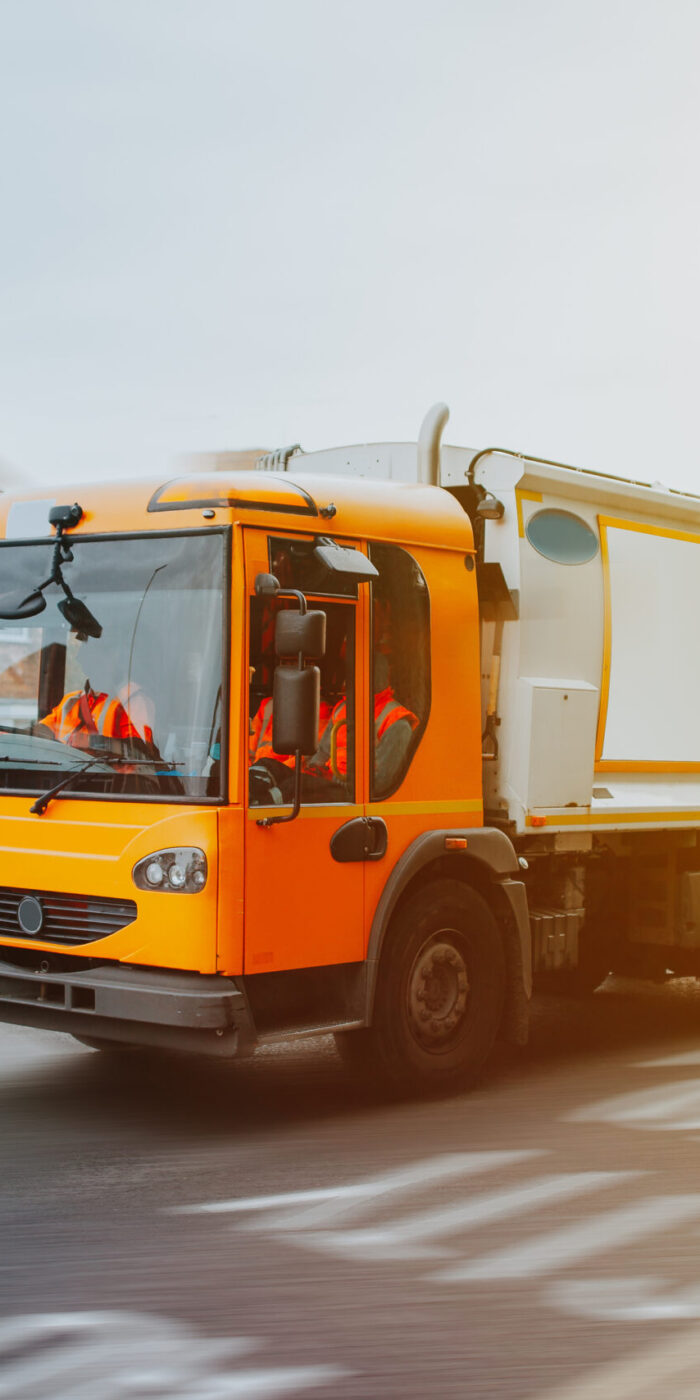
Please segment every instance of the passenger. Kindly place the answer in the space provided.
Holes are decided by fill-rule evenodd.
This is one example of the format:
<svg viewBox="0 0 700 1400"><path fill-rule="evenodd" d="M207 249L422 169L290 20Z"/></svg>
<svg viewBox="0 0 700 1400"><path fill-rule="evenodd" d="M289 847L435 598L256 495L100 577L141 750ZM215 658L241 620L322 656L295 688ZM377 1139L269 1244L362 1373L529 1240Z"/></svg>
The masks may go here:
<svg viewBox="0 0 700 1400"><path fill-rule="evenodd" d="M70 746L90 748L90 739L96 735L122 740L137 739L141 737L131 721L119 698L109 696L108 692L95 692L86 678L83 689L67 693L55 707L39 721L34 730L40 734L43 728L55 739Z"/></svg>
<svg viewBox="0 0 700 1400"><path fill-rule="evenodd" d="M155 703L138 681L128 680L117 690L118 697L131 723L138 735L147 745L154 746L153 727L155 720Z"/></svg>

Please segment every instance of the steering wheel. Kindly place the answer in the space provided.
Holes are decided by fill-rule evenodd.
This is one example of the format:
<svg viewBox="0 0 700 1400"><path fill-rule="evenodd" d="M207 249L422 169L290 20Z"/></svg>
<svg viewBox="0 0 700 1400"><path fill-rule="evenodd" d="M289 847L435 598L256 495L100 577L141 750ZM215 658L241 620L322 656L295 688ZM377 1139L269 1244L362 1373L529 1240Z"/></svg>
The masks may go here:
<svg viewBox="0 0 700 1400"><path fill-rule="evenodd" d="M260 759L249 767L249 798L252 806L283 805L283 796L279 786L277 776L268 765L268 760Z"/></svg>

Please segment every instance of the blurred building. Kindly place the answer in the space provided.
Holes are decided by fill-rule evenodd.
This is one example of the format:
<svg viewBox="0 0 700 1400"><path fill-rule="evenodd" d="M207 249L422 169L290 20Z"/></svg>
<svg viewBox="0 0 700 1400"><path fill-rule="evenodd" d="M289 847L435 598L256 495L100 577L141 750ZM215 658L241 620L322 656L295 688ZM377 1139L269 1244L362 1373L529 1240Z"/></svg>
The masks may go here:
<svg viewBox="0 0 700 1400"><path fill-rule="evenodd" d="M22 484L27 484L27 478L25 474L9 464L6 460L0 458L0 491L11 490Z"/></svg>
<svg viewBox="0 0 700 1400"><path fill-rule="evenodd" d="M178 471L185 473L196 472L226 472L234 470L252 470L255 466L256 461L267 453L268 449L264 447L230 450L214 452L203 452L179 455L177 459Z"/></svg>

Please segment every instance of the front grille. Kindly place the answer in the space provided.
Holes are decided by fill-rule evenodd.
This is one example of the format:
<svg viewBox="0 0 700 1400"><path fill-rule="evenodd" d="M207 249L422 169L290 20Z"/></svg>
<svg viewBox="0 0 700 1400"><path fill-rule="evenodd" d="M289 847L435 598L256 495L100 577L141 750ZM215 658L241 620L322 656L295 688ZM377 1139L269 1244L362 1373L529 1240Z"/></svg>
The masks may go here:
<svg viewBox="0 0 700 1400"><path fill-rule="evenodd" d="M79 945L93 942L115 932L136 919L137 906L134 901L49 891L0 887L0 935L65 945ZM40 901L43 911L43 925L37 934L27 934L19 924L18 911L21 901L28 896Z"/></svg>

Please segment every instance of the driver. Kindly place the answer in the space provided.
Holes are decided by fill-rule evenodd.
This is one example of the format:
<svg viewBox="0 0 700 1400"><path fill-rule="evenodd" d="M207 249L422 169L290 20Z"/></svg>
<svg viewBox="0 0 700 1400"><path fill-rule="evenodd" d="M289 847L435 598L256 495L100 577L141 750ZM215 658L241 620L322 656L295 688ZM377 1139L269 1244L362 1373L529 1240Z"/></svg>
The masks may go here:
<svg viewBox="0 0 700 1400"><path fill-rule="evenodd" d="M249 764L252 765L264 759L273 760L293 769L295 760L294 755L282 755L275 752L272 745L273 715L273 700L271 695L262 700L251 722L251 729L249 741Z"/></svg>
<svg viewBox="0 0 700 1400"><path fill-rule="evenodd" d="M287 755L276 754L272 745L273 721L273 698L269 696L262 700L250 725L249 750L249 766L266 759L271 760L293 769L295 762L295 754ZM319 738L323 733L330 719L332 706L325 699L321 698L319 710Z"/></svg>

